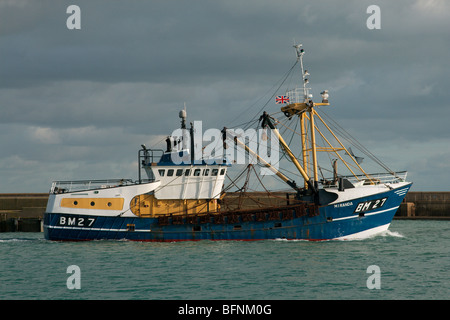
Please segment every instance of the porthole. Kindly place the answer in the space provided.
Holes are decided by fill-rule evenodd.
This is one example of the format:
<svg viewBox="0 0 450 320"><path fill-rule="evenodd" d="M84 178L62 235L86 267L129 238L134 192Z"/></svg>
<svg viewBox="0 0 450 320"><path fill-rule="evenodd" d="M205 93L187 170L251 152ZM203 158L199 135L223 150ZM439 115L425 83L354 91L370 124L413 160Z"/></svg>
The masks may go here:
<svg viewBox="0 0 450 320"><path fill-rule="evenodd" d="M113 205L111 204L113 203L109 202L107 203L108 207L111 207Z"/></svg>
<svg viewBox="0 0 450 320"><path fill-rule="evenodd" d="M73 203L75 206L78 205L78 201L74 201Z"/></svg>
<svg viewBox="0 0 450 320"><path fill-rule="evenodd" d="M90 204L91 206L95 206L95 202L93 200Z"/></svg>

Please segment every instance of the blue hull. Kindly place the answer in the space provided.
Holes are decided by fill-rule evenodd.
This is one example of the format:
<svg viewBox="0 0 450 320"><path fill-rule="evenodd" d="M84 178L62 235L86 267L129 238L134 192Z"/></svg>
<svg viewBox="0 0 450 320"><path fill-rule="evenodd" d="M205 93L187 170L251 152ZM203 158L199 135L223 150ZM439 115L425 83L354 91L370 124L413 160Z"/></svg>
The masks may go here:
<svg viewBox="0 0 450 320"><path fill-rule="evenodd" d="M285 239L326 240L341 238L377 230L383 228L387 229L411 184L400 188L377 194L321 207L308 206L302 211L286 208L281 211L264 212L242 215L227 216L219 221L212 215L205 221L199 217L195 220L183 218L168 218L164 220L156 218L124 217L78 215L59 213L44 213L44 237L49 240L70 241L95 240L105 239L116 240L124 239L138 241L184 241L207 240L248 240Z"/></svg>

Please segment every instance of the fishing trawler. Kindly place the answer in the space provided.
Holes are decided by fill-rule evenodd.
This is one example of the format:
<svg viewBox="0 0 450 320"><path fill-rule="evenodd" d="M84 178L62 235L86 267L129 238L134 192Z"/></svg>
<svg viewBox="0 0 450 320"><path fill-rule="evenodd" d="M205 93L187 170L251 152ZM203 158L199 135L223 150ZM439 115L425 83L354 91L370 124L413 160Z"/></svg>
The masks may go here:
<svg viewBox="0 0 450 320"><path fill-rule="evenodd" d="M347 147L324 120L321 108L329 106L328 91L321 91L322 102L313 102L311 91L307 86L309 73L303 68L303 45L295 45L296 59L294 66L300 66L302 85L286 90L285 94L276 97L276 103L281 104L281 120L266 112L253 122L259 124L262 130L277 141L276 146L282 153L282 161L269 161L248 145L237 132L226 128L221 131L223 147L229 151L238 148L288 188L292 197L283 203L260 205L256 207L226 206L226 178L233 163L225 155L204 156L202 141L196 141L196 130L195 121L188 130L186 123L186 108L180 112L181 124L181 134L168 136L166 150L142 147L138 153L138 179L85 180L81 181L53 181L44 218L44 234L46 239L71 241L107 239L122 239L142 241L244 240L285 239L323 240L364 238L387 230L399 206L412 184L406 181L406 172L395 172L391 170L359 143L353 144L385 169L386 173L372 174L365 172L361 165L362 157L355 156L351 147ZM297 152L282 136L279 129L293 122L300 127L300 132L293 130L292 137L299 136L301 150ZM327 167L319 163L320 153L332 154L329 172L333 175L327 179L323 174ZM349 143L356 141L341 127L335 126ZM343 163L348 175L338 173L338 163ZM289 175L299 176L303 181L299 186ZM248 172L255 166L253 161L244 167ZM292 165L294 169L285 169L284 162ZM231 184L236 185L236 179L230 179ZM147 178L142 178L142 171L146 172Z"/></svg>

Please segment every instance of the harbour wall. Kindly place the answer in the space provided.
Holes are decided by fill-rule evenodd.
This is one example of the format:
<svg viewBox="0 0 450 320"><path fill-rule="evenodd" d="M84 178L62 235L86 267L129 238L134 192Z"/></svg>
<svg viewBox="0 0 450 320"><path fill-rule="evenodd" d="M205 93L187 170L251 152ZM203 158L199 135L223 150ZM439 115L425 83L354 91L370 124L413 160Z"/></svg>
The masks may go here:
<svg viewBox="0 0 450 320"><path fill-rule="evenodd" d="M41 232L43 228L43 215L45 211L48 198L48 193L18 193L16 194L0 194L0 232ZM409 192L395 215L394 219L435 219L450 220L450 192ZM228 193L223 200L222 208L232 210L238 207L251 209L267 205L273 206L280 205L284 205L292 203L295 195L291 193L278 192L268 195L262 192L253 192L248 194L234 193Z"/></svg>
<svg viewBox="0 0 450 320"><path fill-rule="evenodd" d="M29 193L25 194L0 194L0 232L15 232L19 231L24 232L40 232L43 228L43 215L46 208L48 197L48 193Z"/></svg>
<svg viewBox="0 0 450 320"><path fill-rule="evenodd" d="M396 214L395 218L426 219L450 219L450 192L409 192L404 199L402 204Z"/></svg>

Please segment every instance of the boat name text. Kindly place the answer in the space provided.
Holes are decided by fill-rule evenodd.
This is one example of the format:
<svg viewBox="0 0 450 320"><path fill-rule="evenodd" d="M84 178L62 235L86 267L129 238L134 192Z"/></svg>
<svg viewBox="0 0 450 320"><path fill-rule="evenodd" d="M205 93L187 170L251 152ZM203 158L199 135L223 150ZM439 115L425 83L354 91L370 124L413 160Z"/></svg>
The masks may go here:
<svg viewBox="0 0 450 320"><path fill-rule="evenodd" d="M381 208L385 203L387 199L387 197L385 197L385 198L367 201L359 203L358 204L354 212L355 213L359 213L375 209Z"/></svg>
<svg viewBox="0 0 450 320"><path fill-rule="evenodd" d="M350 201L350 202L341 203L337 204L334 205L334 208L338 208L352 206L353 204L354 203Z"/></svg>
<svg viewBox="0 0 450 320"><path fill-rule="evenodd" d="M58 226L63 226L84 227L91 227L95 221L97 219L93 218L78 217L68 216L60 216L58 222Z"/></svg>

